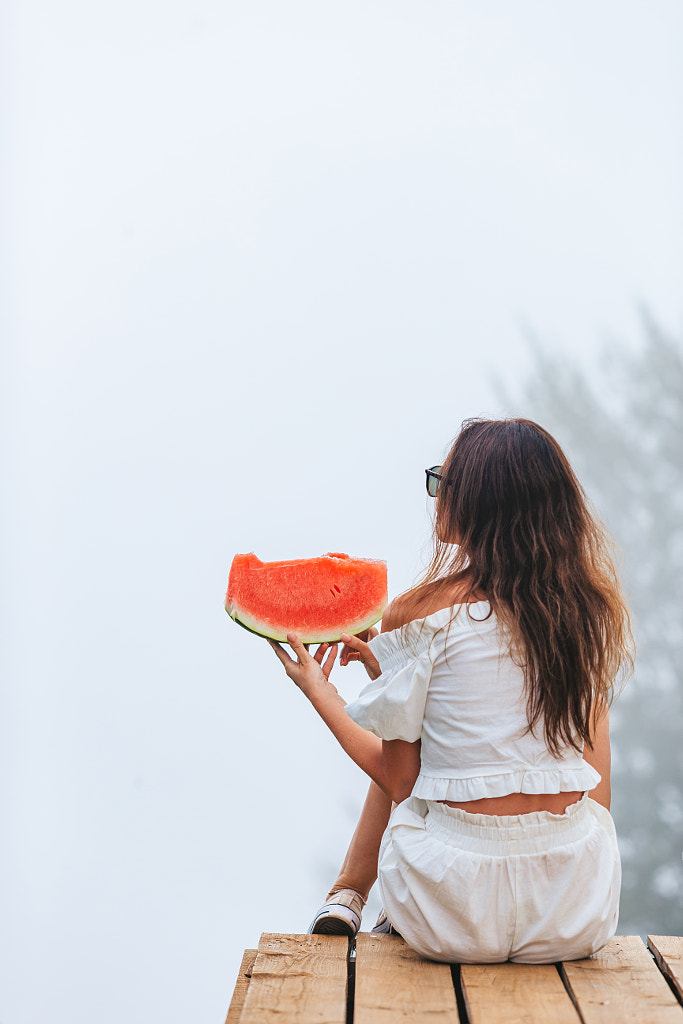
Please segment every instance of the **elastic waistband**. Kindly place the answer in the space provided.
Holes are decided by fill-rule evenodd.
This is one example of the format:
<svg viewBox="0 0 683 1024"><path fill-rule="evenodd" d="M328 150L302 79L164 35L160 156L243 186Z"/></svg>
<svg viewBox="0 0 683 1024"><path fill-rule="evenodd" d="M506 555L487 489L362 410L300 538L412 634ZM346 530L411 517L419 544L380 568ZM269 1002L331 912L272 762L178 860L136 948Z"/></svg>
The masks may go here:
<svg viewBox="0 0 683 1024"><path fill-rule="evenodd" d="M512 816L500 816L472 813L436 802L426 800L427 812L425 819L426 830L448 844L459 848L491 855L509 856L514 854L537 853L574 842L586 837L594 826L595 820L590 810L586 794L578 802L571 804L563 814L554 814L548 811L541 811Z"/></svg>

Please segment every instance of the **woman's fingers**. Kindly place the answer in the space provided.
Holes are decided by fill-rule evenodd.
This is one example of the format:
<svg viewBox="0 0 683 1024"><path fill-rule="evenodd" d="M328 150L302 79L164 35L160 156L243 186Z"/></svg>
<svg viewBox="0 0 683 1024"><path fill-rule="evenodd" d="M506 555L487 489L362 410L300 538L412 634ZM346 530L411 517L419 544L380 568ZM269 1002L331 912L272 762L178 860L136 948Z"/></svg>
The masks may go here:
<svg viewBox="0 0 683 1024"><path fill-rule="evenodd" d="M268 642L283 666L288 677L294 679L294 675L300 668L300 662L293 660L287 652L282 648L280 644L268 638Z"/></svg>
<svg viewBox="0 0 683 1024"><path fill-rule="evenodd" d="M288 664L295 664L287 652L283 649L279 643L269 638L267 638L269 644L274 651L276 655L286 668Z"/></svg>
<svg viewBox="0 0 683 1024"><path fill-rule="evenodd" d="M360 660L363 664L371 678L377 678L381 673L379 663L368 643L361 640L358 637L343 633L340 637L344 643L344 648L342 654L341 664L346 665L352 660Z"/></svg>
<svg viewBox="0 0 683 1024"><path fill-rule="evenodd" d="M332 645L327 643L319 645L314 657L309 653L306 646L294 632L289 632L286 639L297 659L292 658L279 643L271 639L268 641L284 668L287 675L311 701L314 693L319 692L321 687L331 687L336 694L336 689L328 680L336 658L338 647L336 643Z"/></svg>
<svg viewBox="0 0 683 1024"><path fill-rule="evenodd" d="M342 634L341 638L344 642L342 653L340 660L340 664L344 666L348 664L352 661L363 661L362 647L368 647L359 637L355 636L352 637L348 634Z"/></svg>
<svg viewBox="0 0 683 1024"><path fill-rule="evenodd" d="M296 655L301 664L305 664L311 657L308 650L308 646L301 641L295 633L289 632L287 635L287 641L290 646Z"/></svg>
<svg viewBox="0 0 683 1024"><path fill-rule="evenodd" d="M287 673L291 678L292 670L305 665L313 660L309 654L307 646L293 633L287 633L287 641L298 659L294 661L278 642L268 639L268 642L283 665Z"/></svg>
<svg viewBox="0 0 683 1024"><path fill-rule="evenodd" d="M322 647L329 648L327 656L321 666L326 679L328 680L336 658L338 650L338 645L335 643L330 646L326 644L320 647L318 653Z"/></svg>
<svg viewBox="0 0 683 1024"><path fill-rule="evenodd" d="M319 645L315 654L314 658L318 663L322 663L323 658L327 651L331 646L329 642L324 642Z"/></svg>
<svg viewBox="0 0 683 1024"><path fill-rule="evenodd" d="M334 664L338 651L338 643L323 642L318 647L312 658L321 666L326 678L329 678L330 673Z"/></svg>
<svg viewBox="0 0 683 1024"><path fill-rule="evenodd" d="M361 655L370 653L369 645L358 637L343 633L341 639L351 650L356 652Z"/></svg>
<svg viewBox="0 0 683 1024"><path fill-rule="evenodd" d="M342 649L340 660L340 665L344 666L348 664L352 661L360 661L361 659L359 652L345 644Z"/></svg>

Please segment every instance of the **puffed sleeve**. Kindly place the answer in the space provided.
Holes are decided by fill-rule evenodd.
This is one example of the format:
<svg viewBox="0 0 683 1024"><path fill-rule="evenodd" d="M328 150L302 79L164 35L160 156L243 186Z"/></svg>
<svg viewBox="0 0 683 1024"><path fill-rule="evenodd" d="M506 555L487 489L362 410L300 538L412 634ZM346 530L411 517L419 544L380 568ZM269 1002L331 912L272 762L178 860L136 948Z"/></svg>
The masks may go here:
<svg viewBox="0 0 683 1024"><path fill-rule="evenodd" d="M428 643L416 644L402 642L396 632L381 634L370 642L370 646L379 662L382 674L363 689L358 698L346 706L346 710L352 719L364 728L384 740L400 739L410 742L420 739L432 667Z"/></svg>

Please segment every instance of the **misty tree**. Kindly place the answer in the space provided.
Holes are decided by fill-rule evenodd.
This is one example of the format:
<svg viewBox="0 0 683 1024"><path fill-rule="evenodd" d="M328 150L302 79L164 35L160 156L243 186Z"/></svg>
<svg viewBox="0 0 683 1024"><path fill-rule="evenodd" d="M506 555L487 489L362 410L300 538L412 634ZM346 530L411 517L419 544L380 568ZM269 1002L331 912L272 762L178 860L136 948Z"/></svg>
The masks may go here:
<svg viewBox="0 0 683 1024"><path fill-rule="evenodd" d="M522 409L552 432L564 446L600 516L617 541L622 574L630 604L637 645L636 670L612 709L613 785L612 809L618 831L624 872L619 932L680 934L683 907L683 349L674 339L666 336L647 314L643 314L643 341L636 354L612 346L603 351L602 370L590 375L568 356L551 356L535 343L535 364L523 393Z"/></svg>

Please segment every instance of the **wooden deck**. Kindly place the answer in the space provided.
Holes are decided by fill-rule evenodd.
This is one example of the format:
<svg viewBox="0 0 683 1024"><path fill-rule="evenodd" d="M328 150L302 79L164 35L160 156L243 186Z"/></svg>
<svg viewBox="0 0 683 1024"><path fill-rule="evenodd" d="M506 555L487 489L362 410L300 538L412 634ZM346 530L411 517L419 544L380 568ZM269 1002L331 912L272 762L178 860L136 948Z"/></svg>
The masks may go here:
<svg viewBox="0 0 683 1024"><path fill-rule="evenodd" d="M354 944L341 937L263 934L257 950L246 950L225 1024L391 1024L400 1020L410 1024L683 1024L683 937L648 936L648 948L639 937L616 937L593 958L554 965L445 965L423 960L401 938L360 932Z"/></svg>

